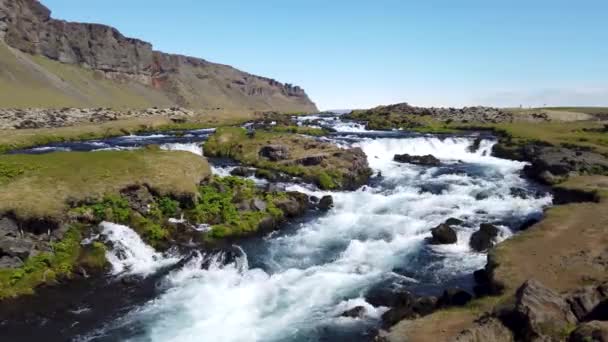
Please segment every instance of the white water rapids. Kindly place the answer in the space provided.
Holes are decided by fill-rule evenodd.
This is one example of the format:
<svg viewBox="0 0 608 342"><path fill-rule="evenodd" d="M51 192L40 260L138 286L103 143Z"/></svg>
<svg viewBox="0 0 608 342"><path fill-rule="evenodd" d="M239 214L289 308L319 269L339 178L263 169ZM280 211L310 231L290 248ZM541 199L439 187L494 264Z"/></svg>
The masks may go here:
<svg viewBox="0 0 608 342"><path fill-rule="evenodd" d="M376 320L386 308L375 308L364 302L363 296L367 290L384 281L393 279L412 285L443 283L467 274L485 265L485 254L471 252L467 238L484 222L500 223L504 239L512 234L507 223L542 214L542 208L552 203L549 195L518 197L512 194L512 188L529 189L529 184L518 175L524 163L498 159L488 155L493 142L485 139L477 152L471 153L466 149L473 143L473 138L452 138L416 137L412 138L361 138L355 145L361 147L367 155L370 165L380 177L370 185L353 192L331 192L335 205L331 211L284 233L267 236L255 252L261 266L248 268L245 255L237 262L226 265L210 256L196 256L184 266L169 273L162 281L163 292L156 298L130 312L105 328L104 335L130 341L239 341L315 341L327 329L344 329ZM142 248L141 241L134 241L124 229L106 225L106 229L115 230L107 236L138 256L127 259L109 258L116 271L140 270L144 275L165 264L167 259L159 256L151 249ZM425 242L432 228L451 217L462 219L467 223L458 229L458 244L431 246ZM395 153L432 154L448 166L431 168L397 163L392 160ZM366 317L362 319L338 317L341 312L358 305L366 306ZM292 184L291 189L318 195L328 194ZM189 149L182 146L167 147L171 149ZM200 266L210 261L211 266L205 269Z"/></svg>

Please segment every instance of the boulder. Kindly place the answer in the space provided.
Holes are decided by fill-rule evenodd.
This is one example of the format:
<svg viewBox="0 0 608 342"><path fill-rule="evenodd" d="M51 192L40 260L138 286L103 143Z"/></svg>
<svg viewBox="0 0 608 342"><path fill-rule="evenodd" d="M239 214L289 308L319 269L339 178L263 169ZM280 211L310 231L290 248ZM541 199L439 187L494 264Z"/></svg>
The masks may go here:
<svg viewBox="0 0 608 342"><path fill-rule="evenodd" d="M134 187L130 187L120 192L126 199L128 201L131 208L132 209L144 215L148 213L150 209L150 204L154 202L154 196L150 192L147 187L143 186L136 186Z"/></svg>
<svg viewBox="0 0 608 342"><path fill-rule="evenodd" d="M255 174L255 170L253 169L248 168L244 167L237 167L231 171L230 174L234 176L247 177L253 176Z"/></svg>
<svg viewBox="0 0 608 342"><path fill-rule="evenodd" d="M286 217L297 217L303 215L308 207L308 197L304 194L297 192L288 192L286 198L281 199L274 203L280 210L282 210Z"/></svg>
<svg viewBox="0 0 608 342"><path fill-rule="evenodd" d="M0 257L0 269L9 268L17 268L22 266L23 264L22 260L19 258L5 255L5 256Z"/></svg>
<svg viewBox="0 0 608 342"><path fill-rule="evenodd" d="M300 165L307 166L312 166L319 165L328 157L325 155L320 154L322 155L317 155L309 156L302 158L296 160L295 163Z"/></svg>
<svg viewBox="0 0 608 342"><path fill-rule="evenodd" d="M453 306L463 306L467 304L467 303L473 299L472 295L465 291L459 288L450 288L445 290L441 296L438 301L438 305L446 307Z"/></svg>
<svg viewBox="0 0 608 342"><path fill-rule="evenodd" d="M18 225L16 221L8 217L4 217L0 219L0 239L4 236L8 236L15 237L19 235L19 229Z"/></svg>
<svg viewBox="0 0 608 342"><path fill-rule="evenodd" d="M580 324L570 335L567 342L608 342L608 322L604 321L591 321Z"/></svg>
<svg viewBox="0 0 608 342"><path fill-rule="evenodd" d="M325 195L320 199L318 204L317 206L319 210L326 211L330 210L333 206L333 197L330 195Z"/></svg>
<svg viewBox="0 0 608 342"><path fill-rule="evenodd" d="M457 236L456 232L450 225L444 223L430 230L431 231L432 236L431 241L432 244L452 244L457 242Z"/></svg>
<svg viewBox="0 0 608 342"><path fill-rule="evenodd" d="M608 319L608 301L608 283L598 286L587 286L577 290L566 299L572 311L579 321L596 320L604 320Z"/></svg>
<svg viewBox="0 0 608 342"><path fill-rule="evenodd" d="M29 256L31 252L34 248L34 242L27 238L11 237L6 236L1 238L0 239L0 255L5 256L16 257L22 260L26 260Z"/></svg>
<svg viewBox="0 0 608 342"><path fill-rule="evenodd" d="M483 138L477 137L469 147L467 147L468 152L472 153L476 153L479 149Z"/></svg>
<svg viewBox="0 0 608 342"><path fill-rule="evenodd" d="M482 223L478 231L472 234L470 240L470 245L472 249L478 252L483 252L494 246L496 238L499 234L499 230L496 226L486 223Z"/></svg>
<svg viewBox="0 0 608 342"><path fill-rule="evenodd" d="M493 317L486 315L475 321L471 327L461 332L455 339L456 342L483 342L487 341L498 342L511 342L515 341L513 334L501 321Z"/></svg>
<svg viewBox="0 0 608 342"><path fill-rule="evenodd" d="M265 211L267 208L267 203L263 200L257 197L252 200L252 208L258 211Z"/></svg>
<svg viewBox="0 0 608 342"><path fill-rule="evenodd" d="M441 166L441 161L432 155L415 156L407 154L395 154L394 157L394 161L402 163L406 163L418 165L429 166Z"/></svg>
<svg viewBox="0 0 608 342"><path fill-rule="evenodd" d="M277 221L271 216L265 216L258 224L258 230L261 232L269 232L274 230L277 226Z"/></svg>
<svg viewBox="0 0 608 342"><path fill-rule="evenodd" d="M289 153L289 147L282 145L268 145L261 148L259 152L259 155L272 161L278 161L282 160L289 159L290 154Z"/></svg>
<svg viewBox="0 0 608 342"><path fill-rule="evenodd" d="M456 218L449 218L443 223L450 226L456 225L460 225L464 223L465 222L461 220Z"/></svg>
<svg viewBox="0 0 608 342"><path fill-rule="evenodd" d="M514 311L514 315L519 335L525 340L529 341L543 338L549 340L560 335L564 328L577 323L576 317L572 312L569 305L563 297L547 288L537 281L533 280L527 280L516 292L516 302Z"/></svg>
<svg viewBox="0 0 608 342"><path fill-rule="evenodd" d="M344 317L357 318L361 318L365 316L366 311L365 307L361 306L357 306L353 308L348 310L347 310L340 314L340 316Z"/></svg>

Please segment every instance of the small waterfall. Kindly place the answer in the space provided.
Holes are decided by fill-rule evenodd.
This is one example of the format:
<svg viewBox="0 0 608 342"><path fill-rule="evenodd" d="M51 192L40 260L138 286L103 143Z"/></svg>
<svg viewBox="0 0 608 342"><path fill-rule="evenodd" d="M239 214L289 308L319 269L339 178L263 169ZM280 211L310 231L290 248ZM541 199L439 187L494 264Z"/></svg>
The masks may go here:
<svg viewBox="0 0 608 342"><path fill-rule="evenodd" d="M203 155L203 149L200 143L168 143L160 146L161 149L171 151L185 151L193 153L198 155L201 156Z"/></svg>
<svg viewBox="0 0 608 342"><path fill-rule="evenodd" d="M102 222L100 226L102 230L101 235L113 245L106 253L106 257L112 267L112 274L117 275L135 275L146 276L151 274L160 268L173 264L179 261L178 257L167 256L157 252L151 247L143 242L137 233L130 228L126 226L108 222Z"/></svg>

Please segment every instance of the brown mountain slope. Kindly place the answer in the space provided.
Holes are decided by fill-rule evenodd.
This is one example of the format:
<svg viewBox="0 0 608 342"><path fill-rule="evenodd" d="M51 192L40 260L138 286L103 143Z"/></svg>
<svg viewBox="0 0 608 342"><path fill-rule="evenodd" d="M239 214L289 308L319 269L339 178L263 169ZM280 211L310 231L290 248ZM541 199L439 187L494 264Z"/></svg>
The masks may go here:
<svg viewBox="0 0 608 342"><path fill-rule="evenodd" d="M262 110L272 110L286 112L316 112L316 106L301 88L243 72L229 66L213 63L197 58L168 54L153 50L151 44L135 39L125 37L115 29L104 25L67 22L51 18L50 11L36 0L0 0L0 107L49 107L66 106L89 107L93 106L140 107L177 105L194 108L216 108L253 111Z"/></svg>

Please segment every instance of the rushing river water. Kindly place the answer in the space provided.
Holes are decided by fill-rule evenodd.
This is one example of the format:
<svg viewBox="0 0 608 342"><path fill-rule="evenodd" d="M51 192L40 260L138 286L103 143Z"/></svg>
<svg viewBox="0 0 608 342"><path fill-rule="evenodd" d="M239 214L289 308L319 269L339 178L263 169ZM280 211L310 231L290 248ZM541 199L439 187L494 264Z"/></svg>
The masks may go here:
<svg viewBox="0 0 608 342"><path fill-rule="evenodd" d="M420 294L437 294L447 286L471 287L473 271L485 265L487 255L473 252L468 245L469 236L484 222L496 223L501 230L500 239L507 239L525 220L541 217L543 208L551 204L551 196L519 176L524 163L495 158L489 155L494 141L491 137L483 139L478 150L470 152L475 136L430 136L393 132L386 133L366 131L363 126L331 117L318 117L320 125L332 127L338 132L326 138L343 146L357 146L363 149L375 174L371 184L351 192L324 192L306 184L283 184L286 188L317 196L332 194L335 206L329 212L310 216L264 238L249 240L238 246L238 258L226 259L222 253L211 255L199 253L158 278L154 295L74 338L82 341L368 341L385 308L370 306L363 297L370 291L389 291L403 287ZM172 253L161 255L145 244L127 227L107 222L102 224L102 238L115 242L108 256L116 278L133 275L145 278L169 265L176 264L182 256ZM204 140L212 130L198 130L179 137L171 135L132 136L92 142L59 144L21 152L38 153L53 150L86 150L135 148L150 143L161 144L163 148L203 153L195 142ZM452 216L466 222L457 229L458 243L450 245L430 245L426 242L431 229ZM431 154L443 161L441 167L426 167L397 163L392 160L396 153L418 155ZM340 318L340 313L356 306L365 306L365 318ZM217 174L226 174L230 169L219 165L213 168Z"/></svg>

